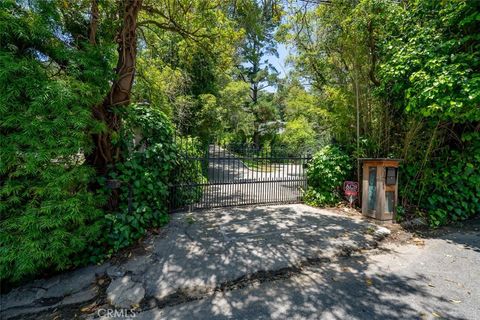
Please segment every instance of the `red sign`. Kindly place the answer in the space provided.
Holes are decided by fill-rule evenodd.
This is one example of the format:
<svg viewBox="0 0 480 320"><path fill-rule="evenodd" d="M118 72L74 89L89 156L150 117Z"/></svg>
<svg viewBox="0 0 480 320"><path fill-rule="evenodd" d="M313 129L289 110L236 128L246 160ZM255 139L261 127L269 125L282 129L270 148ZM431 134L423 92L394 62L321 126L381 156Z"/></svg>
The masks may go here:
<svg viewBox="0 0 480 320"><path fill-rule="evenodd" d="M358 194L359 187L358 182L350 181L345 181L343 186L344 192L346 196L351 196L356 197Z"/></svg>

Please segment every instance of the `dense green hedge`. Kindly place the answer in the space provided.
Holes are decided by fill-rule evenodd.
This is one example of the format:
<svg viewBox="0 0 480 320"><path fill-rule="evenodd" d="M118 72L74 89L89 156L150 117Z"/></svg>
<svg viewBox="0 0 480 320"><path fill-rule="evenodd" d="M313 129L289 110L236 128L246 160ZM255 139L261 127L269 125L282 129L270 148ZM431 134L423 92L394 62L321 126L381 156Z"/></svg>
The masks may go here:
<svg viewBox="0 0 480 320"><path fill-rule="evenodd" d="M38 18L24 17L13 18L4 11L0 10L0 214L0 280L16 281L45 269L64 269L73 265L72 255L87 249L89 244L99 239L102 233L100 218L103 214L100 208L104 199L89 192L88 187L95 171L83 164L84 153L91 149L89 134L96 127L91 119L90 106L98 102L100 86L86 77L78 78L75 69L83 66L91 57L88 52L65 69L62 79L55 78L53 70L47 68L35 52L26 46L22 48L17 47L15 42L49 43L52 30L38 27ZM62 55L68 60L68 51L59 46L55 54ZM93 69L102 67L92 60L90 64Z"/></svg>
<svg viewBox="0 0 480 320"><path fill-rule="evenodd" d="M315 154L308 166L307 173L309 187L304 196L304 201L308 204L315 206L320 206L333 205L339 202L342 196L341 189L343 183L351 173L352 166L350 157L337 147L329 145L323 148Z"/></svg>
<svg viewBox="0 0 480 320"><path fill-rule="evenodd" d="M399 218L403 219L414 213L424 217L432 227L466 219L476 214L480 214L480 133L471 133L462 137L467 147L462 152L455 150L449 150L424 164L420 161L415 162L411 161L407 163L401 168L400 185L401 204L406 204L411 207L400 207Z"/></svg>

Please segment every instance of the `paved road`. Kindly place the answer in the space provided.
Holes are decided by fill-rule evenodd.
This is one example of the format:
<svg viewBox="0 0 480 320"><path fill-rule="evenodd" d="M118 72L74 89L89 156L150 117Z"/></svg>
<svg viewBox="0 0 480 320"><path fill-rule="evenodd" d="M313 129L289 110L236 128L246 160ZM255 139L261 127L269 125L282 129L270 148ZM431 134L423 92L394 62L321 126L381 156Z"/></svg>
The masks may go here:
<svg viewBox="0 0 480 320"><path fill-rule="evenodd" d="M286 279L265 282L232 291L218 293L211 298L171 307L158 311L153 310L138 319L383 319L480 319L480 236L478 231L464 233L459 231L434 239L426 239L423 245L410 244L398 246L394 245L383 246L381 250L340 259L332 263L308 267Z"/></svg>
<svg viewBox="0 0 480 320"><path fill-rule="evenodd" d="M190 303L201 299L205 303L219 292L236 292L236 288L255 287L257 283L274 279L286 279L300 272L302 266L319 264L340 254L362 248L371 248L376 244L370 232L377 227L367 222L340 215L333 210L316 209L303 205L282 205L261 207L223 208L191 213L183 212L174 214L170 223L162 229L161 234L147 238L134 255L127 251L125 257L96 266L91 266L48 279L35 281L1 296L0 318L33 319L73 319L76 314L88 319L96 318L98 309L112 308L108 301L119 309L140 303L137 318L151 319L162 318L165 310L175 313L193 307ZM208 320L211 313L195 315ZM177 317L188 319L194 315L187 313ZM179 309L166 309L171 306ZM132 302L125 306L127 300Z"/></svg>
<svg viewBox="0 0 480 320"><path fill-rule="evenodd" d="M400 244L392 240L380 242L372 236L377 227L362 219L339 214L336 210L315 209L304 205L283 205L263 207L223 208L200 212L175 214L159 236L147 238L137 254L127 252L123 259L81 269L49 279L32 282L1 297L3 317L21 319L126 319L121 317L99 317L98 311L114 308L120 311L126 300L140 298L134 319L158 320L163 319L383 319L480 319L480 218L475 222L468 222L469 227L427 234L420 240Z"/></svg>

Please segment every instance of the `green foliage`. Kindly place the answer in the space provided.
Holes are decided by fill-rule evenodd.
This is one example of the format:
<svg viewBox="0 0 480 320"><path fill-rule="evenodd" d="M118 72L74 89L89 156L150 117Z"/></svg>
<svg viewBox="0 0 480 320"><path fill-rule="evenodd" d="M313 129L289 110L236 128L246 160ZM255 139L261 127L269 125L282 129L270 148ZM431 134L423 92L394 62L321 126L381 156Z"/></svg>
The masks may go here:
<svg viewBox="0 0 480 320"><path fill-rule="evenodd" d="M75 256L100 238L102 231L100 219L103 213L99 208L105 199L90 192L88 185L95 177L95 171L84 163L84 154L91 150L90 132L95 132L97 124L92 121L90 107L101 100L101 94L106 84L102 76L108 68L99 57L99 51L86 47L80 50L61 41L57 37L59 30L52 24L60 18L50 2L39 6L38 12L20 10L13 2L7 1L0 4L0 145L1 153L0 174L0 281L15 282L47 270L60 270L72 267L76 263Z"/></svg>
<svg viewBox="0 0 480 320"><path fill-rule="evenodd" d="M304 201L308 204L318 206L335 205L341 198L341 187L344 181L350 176L352 167L352 159L336 146L328 145L315 154L308 166L307 173L309 187L304 197Z"/></svg>
<svg viewBox="0 0 480 320"><path fill-rule="evenodd" d="M316 134L309 122L303 117L299 117L292 121L287 122L285 127L285 131L279 135L279 141L280 145L284 145L288 154L292 155L296 155L310 153L314 150L317 145Z"/></svg>
<svg viewBox="0 0 480 320"><path fill-rule="evenodd" d="M280 30L283 39L297 46L298 53L293 59L298 77L311 80L313 102L323 113L316 123L328 130L327 134L345 149L359 157L397 157L405 160L401 171L400 192L401 209L404 219L421 213L435 226L467 218L478 211L478 191L472 181L477 181L478 167L475 156L479 149L473 146L473 138L465 138L477 135L480 118L480 38L478 32L480 28L480 2L463 0L421 0L405 2L386 0L367 0L355 1L333 0L329 5L315 6L305 12L294 10ZM356 139L356 107L359 111L359 150ZM302 103L294 103L295 109L302 110Z"/></svg>
<svg viewBox="0 0 480 320"><path fill-rule="evenodd" d="M390 38L383 48L386 56L386 62L381 65L380 74L382 80L381 93L387 95L404 106L407 112L435 120L458 122L480 121L480 77L478 70L480 63L480 5L479 1L442 1L426 0L417 2L407 11L403 12L401 25L397 33Z"/></svg>
<svg viewBox="0 0 480 320"><path fill-rule="evenodd" d="M402 169L403 175L401 181L401 195L405 203L418 203L432 227L466 219L480 212L480 135L477 133L464 136L464 138L472 142L463 153L452 149L444 156L431 160L422 171L420 162L409 162ZM421 179L416 179L415 175L422 174Z"/></svg>
<svg viewBox="0 0 480 320"><path fill-rule="evenodd" d="M480 64L480 39L478 32L480 25L480 3L473 1L439 1L426 0L414 2L410 8L399 12L402 18L398 19L397 32L391 35L381 48L385 61L380 65L379 74L382 83L377 90L393 106L403 112L402 117L407 120L402 157L406 160L404 168L405 178L401 180L401 196L406 216L422 212L433 227L451 222L465 219L480 212L478 201L478 155L480 151L478 144L478 123L480 119L480 76L478 71Z"/></svg>
<svg viewBox="0 0 480 320"><path fill-rule="evenodd" d="M201 96L210 95L218 99L221 91L231 80L230 74L234 65L235 49L234 45L238 43L242 37L243 33L234 30L234 22L227 18L222 6L225 2L217 0L182 0L166 2L152 2L144 6L147 14L140 19L139 28L139 35L145 43L145 47L139 48L137 66L137 77L133 92L135 101L141 102L146 101L160 108L172 121L179 134L184 135L195 135L207 139L212 135L204 129L206 128L196 119L211 111L211 104L205 104ZM203 107L210 108L203 112Z"/></svg>
<svg viewBox="0 0 480 320"><path fill-rule="evenodd" d="M256 104L258 93L265 84L275 79L278 72L267 60L262 60L264 56L269 54L273 55L277 54L275 41L273 36L276 28L279 24L283 13L281 6L273 1L240 0L234 4L235 8L233 12L232 17L237 23L240 28L245 31L245 36L239 47L240 51L239 58L240 62L238 68L246 82L251 84L252 92L252 100Z"/></svg>
<svg viewBox="0 0 480 320"><path fill-rule="evenodd" d="M162 112L145 105L131 105L123 111L124 127L117 142L125 152L122 162L117 164L110 177L112 182L120 185L120 204L118 212L106 214L107 226L107 242L114 252L130 244L144 235L147 229L165 224L168 220L167 210L168 188L170 173L175 166L176 150L173 139L173 129L170 122Z"/></svg>

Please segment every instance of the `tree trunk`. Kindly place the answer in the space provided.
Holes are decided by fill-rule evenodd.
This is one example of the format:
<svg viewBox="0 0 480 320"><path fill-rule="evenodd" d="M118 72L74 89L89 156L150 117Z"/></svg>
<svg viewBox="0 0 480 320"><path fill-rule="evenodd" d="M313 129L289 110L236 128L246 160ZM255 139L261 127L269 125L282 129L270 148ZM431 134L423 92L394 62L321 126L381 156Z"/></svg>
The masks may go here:
<svg viewBox="0 0 480 320"><path fill-rule="evenodd" d="M121 124L121 120L116 112L119 106L129 105L134 76L136 57L136 43L137 39L136 35L137 19L142 0L126 0L122 8L123 22L120 28L117 37L118 49L118 59L116 69L116 78L102 103L93 107L93 115L95 119L105 124L106 128L104 132L93 135L94 149L92 153L87 157L87 162L95 167L98 176L105 176L111 168L120 158L120 149L112 144L112 136L120 130ZM114 188L106 209L113 210L118 207L118 192ZM91 35L90 42L95 39ZM96 22L96 16L92 19Z"/></svg>

